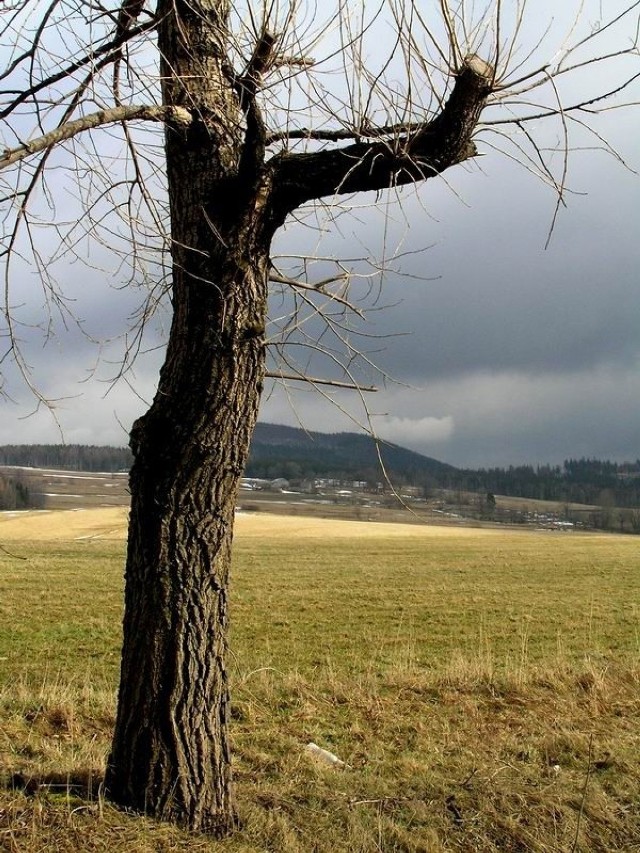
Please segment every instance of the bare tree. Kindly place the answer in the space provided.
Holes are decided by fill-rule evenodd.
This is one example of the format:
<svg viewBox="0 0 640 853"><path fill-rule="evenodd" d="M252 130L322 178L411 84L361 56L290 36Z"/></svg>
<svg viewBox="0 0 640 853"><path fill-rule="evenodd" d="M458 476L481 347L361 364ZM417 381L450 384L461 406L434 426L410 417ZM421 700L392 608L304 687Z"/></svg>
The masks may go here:
<svg viewBox="0 0 640 853"><path fill-rule="evenodd" d="M127 556L123 654L116 725L105 783L113 802L220 836L235 825L227 734L229 704L226 670L227 592L235 502L267 371L267 304L270 284L295 293L295 307L324 312L333 335L345 344L338 383L355 384L350 364L357 352L328 308L355 309L349 287L355 270L347 263L319 282L298 277L271 257L272 240L288 219L310 209L335 217L365 192L394 193L436 177L477 155L477 145L503 150L549 183L562 203L571 132L591 132L593 143L611 153L595 115L632 101L631 86L638 76L638 2L607 3L609 19L588 16L583 2L553 42L551 33L567 14L561 10L555 23L528 16L526 0L494 0L477 11L471 0L380 0L379 4L338 0L322 8L306 0L156 0L126 0L119 6L71 0L13 0L0 13L4 66L0 73L3 175L6 353L30 376L20 345L18 298L13 295L13 276L28 262L36 266L50 312L73 316L53 272L57 257L82 256L86 236L120 254L123 281L148 286L125 361L134 353L149 312L168 290L173 320L155 400L132 428L131 513ZM276 352L287 359L285 344L299 340L300 323L286 316ZM543 120L557 123L559 140L553 151L541 144L535 130ZM45 256L40 231L44 225L55 230L56 247ZM59 206L65 175L75 189L71 201Z"/></svg>

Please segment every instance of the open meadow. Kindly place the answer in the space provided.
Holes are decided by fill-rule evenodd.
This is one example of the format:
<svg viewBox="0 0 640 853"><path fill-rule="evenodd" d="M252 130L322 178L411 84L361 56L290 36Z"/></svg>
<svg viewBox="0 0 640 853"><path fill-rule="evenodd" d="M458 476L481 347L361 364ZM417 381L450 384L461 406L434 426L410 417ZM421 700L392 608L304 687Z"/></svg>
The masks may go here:
<svg viewBox="0 0 640 853"><path fill-rule="evenodd" d="M0 851L210 852L271 851L429 851L640 851L640 538L627 536L381 524L242 513L237 518L232 594L231 675L235 780L240 828L231 840L215 842L112 809L100 788L113 719L119 652L126 508L0 514ZM347 764L342 768L321 763L304 750L311 741L331 751Z"/></svg>

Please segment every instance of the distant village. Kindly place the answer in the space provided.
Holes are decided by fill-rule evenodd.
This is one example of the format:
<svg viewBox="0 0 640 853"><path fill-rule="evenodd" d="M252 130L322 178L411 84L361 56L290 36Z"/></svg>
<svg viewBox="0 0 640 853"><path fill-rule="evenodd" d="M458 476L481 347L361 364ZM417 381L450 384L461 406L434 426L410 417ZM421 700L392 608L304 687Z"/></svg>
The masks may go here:
<svg viewBox="0 0 640 853"><path fill-rule="evenodd" d="M395 509L408 508L419 512L419 517L434 516L449 523L482 522L524 525L546 530L570 531L598 526L584 509L580 512L574 508L540 509L530 506L539 502L497 497L490 493L482 495L454 490L438 489L427 495L423 487L406 485L396 488L390 483L332 478L311 478L293 481L280 477L274 479L246 477L241 480L240 508L258 510L261 506L241 499L261 492L265 497L279 495L291 506L298 497L302 506L339 506L363 509Z"/></svg>

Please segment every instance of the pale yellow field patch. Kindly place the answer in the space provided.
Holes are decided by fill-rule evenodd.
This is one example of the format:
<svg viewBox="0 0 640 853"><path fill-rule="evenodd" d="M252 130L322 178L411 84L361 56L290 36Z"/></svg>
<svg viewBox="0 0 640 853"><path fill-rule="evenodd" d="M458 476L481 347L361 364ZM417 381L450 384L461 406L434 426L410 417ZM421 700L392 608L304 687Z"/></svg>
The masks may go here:
<svg viewBox="0 0 640 853"><path fill-rule="evenodd" d="M128 507L109 507L105 508L74 510L33 511L16 513L10 512L0 513L0 542L24 540L31 541L62 540L71 541L85 539L105 539L118 540L126 538L128 519Z"/></svg>
<svg viewBox="0 0 640 853"><path fill-rule="evenodd" d="M379 538L436 537L440 538L493 535L501 531L489 529L429 525L424 524L369 522L295 516L271 515L264 513L240 513L236 518L235 530L238 537L284 537L337 539Z"/></svg>
<svg viewBox="0 0 640 853"><path fill-rule="evenodd" d="M236 516L235 532L238 539L288 538L337 540L406 538L457 539L496 537L534 533L530 529L521 531L487 528L355 521L297 516L271 515L267 513L241 513ZM123 507L102 507L93 509L16 512L0 512L0 544L9 541L75 541L96 539L113 540L126 540L129 508Z"/></svg>
<svg viewBox="0 0 640 853"><path fill-rule="evenodd" d="M239 513L236 518L235 530L237 538L263 538L267 537L339 539L377 538L436 537L440 538L493 535L499 531L471 528L354 521L295 516L271 515L267 513ZM96 509L13 512L0 513L0 542L21 540L40 541L52 540L71 541L98 539L121 540L126 538L128 519L128 509L124 507L94 508Z"/></svg>

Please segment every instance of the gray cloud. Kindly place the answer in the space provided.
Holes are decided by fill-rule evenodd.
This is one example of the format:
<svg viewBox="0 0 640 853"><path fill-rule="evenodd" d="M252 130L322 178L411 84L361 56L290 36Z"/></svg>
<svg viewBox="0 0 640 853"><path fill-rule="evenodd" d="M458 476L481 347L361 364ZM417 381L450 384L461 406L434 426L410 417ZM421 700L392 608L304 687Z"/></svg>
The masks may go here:
<svg viewBox="0 0 640 853"><path fill-rule="evenodd" d="M382 436L454 464L473 466L557 462L571 456L594 456L623 459L640 455L640 300L638 296L640 249L640 182L605 158L593 158L574 168L574 185L589 194L570 197L568 209L561 211L548 250L544 246L554 207L553 197L519 168L494 159L490 176L457 169L454 189L440 186L424 195L439 218L432 220L412 201L406 208L411 227L401 248L407 251L433 241L435 245L428 253L403 259L403 271L426 277L440 275L436 282L386 277L385 299L401 298L400 305L372 315L372 329L380 336L398 332L375 357L388 372L415 387L391 389L370 399L374 411L385 414L372 420ZM264 418L295 423L298 415L312 428L352 429L347 418L305 394L294 396L295 415L281 396L263 406ZM349 399L340 393L338 403L349 408ZM367 421L356 405L356 420ZM638 138L637 126L632 126L632 141ZM468 208L455 194L461 191Z"/></svg>
<svg viewBox="0 0 640 853"><path fill-rule="evenodd" d="M432 220L411 200L407 208L411 225L402 248L408 250L435 241L433 250L402 260L403 272L440 278L424 282L389 276L384 284L383 301L403 300L397 306L372 314L370 328L377 334L407 333L384 341L384 350L375 356L385 369L414 387L393 387L367 399L377 414L372 421L382 436L454 464L477 466L526 462L557 462L569 456L587 455L622 459L638 457L640 381L640 301L636 293L640 237L638 221L639 182L608 165L579 181L591 194L572 198L569 210L563 211L548 251L543 249L554 198L515 167L504 167L495 159L496 176L458 169L455 182L468 207L449 189L440 185L424 196L440 219ZM95 354L79 336L68 333L43 351L35 340L28 353L39 388L49 397L71 397L59 403L56 410L66 441L126 443L126 430L145 405L122 381L104 397L122 349L108 346L98 375L84 383ZM266 420L329 430L356 429L355 423L313 392L303 389L286 395L278 391L264 399L261 417ZM91 283L95 289L77 305L92 330L122 328L132 304L130 296ZM29 407L24 394L19 408L4 404L0 442L61 440L51 417L43 411L26 420L17 420ZM141 359L130 378L142 398L152 399L160 353ZM359 232L332 243L333 248L368 242L373 249L380 236L367 222ZM332 396L366 426L366 415L352 394L340 392ZM290 230L286 241L297 250L301 240ZM157 343L162 333L152 328L148 345Z"/></svg>
<svg viewBox="0 0 640 853"><path fill-rule="evenodd" d="M375 321L377 330L403 330L412 334L392 341L382 359L389 370L407 378L455 376L470 370L517 369L527 373L555 370L574 370L606 364L628 365L640 349L640 301L637 294L640 218L636 216L640 195L638 183L607 169L611 185L590 187L589 196L571 199L570 208L561 214L548 249L544 250L545 234L553 208L552 198L536 200L537 189L526 186L529 179L509 170L506 182L512 188L508 197L504 175L496 174L494 184L472 174L467 181L474 191L470 209L448 205L439 222L428 226L438 237L437 245L421 259L431 273L440 274L440 280L428 282L388 281L386 287L400 294L403 303ZM483 183L484 199L477 189ZM404 265L411 271L411 258Z"/></svg>
<svg viewBox="0 0 640 853"><path fill-rule="evenodd" d="M569 457L592 456L603 458L634 459L638 457L638 425L640 421L640 360L625 371L608 368L573 373L532 375L513 372L468 374L453 381L447 380L431 385L407 401L405 391L390 402L393 407L400 407L419 421L425 411L448 414L453 424L450 438L445 442L430 442L427 436L410 442L414 449L457 464L477 467L523 462L533 463L558 463ZM382 434L391 439L392 434L382 417L379 427Z"/></svg>
<svg viewBox="0 0 640 853"><path fill-rule="evenodd" d="M533 464L560 463L566 458L586 456L624 460L637 458L640 415L640 360L623 370L611 368L562 373L532 375L512 371L467 373L454 378L447 377L420 387L389 389L368 402L375 413L370 422L381 437L455 465L474 467L486 467L525 463ZM316 395L295 395L293 406L278 393L263 406L264 418L296 425L299 417L309 429L332 430L354 429L354 422ZM365 420L362 410L357 411L345 393L334 394L334 401L344 409L349 408L360 423Z"/></svg>

